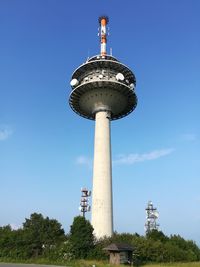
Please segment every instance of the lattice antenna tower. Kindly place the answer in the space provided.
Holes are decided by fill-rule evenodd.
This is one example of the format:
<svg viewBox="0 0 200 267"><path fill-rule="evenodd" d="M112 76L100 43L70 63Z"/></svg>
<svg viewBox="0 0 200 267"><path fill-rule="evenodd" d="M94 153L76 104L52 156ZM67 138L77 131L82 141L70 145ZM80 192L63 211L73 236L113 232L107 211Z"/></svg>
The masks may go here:
<svg viewBox="0 0 200 267"><path fill-rule="evenodd" d="M158 230L159 224L157 222L158 216L159 218L159 212L158 214L157 208L154 207L152 201L149 201L145 210L146 210L146 217L145 230L146 234L150 233L153 230Z"/></svg>
<svg viewBox="0 0 200 267"><path fill-rule="evenodd" d="M91 209L90 205L89 204L89 198L91 195L91 191L90 191L86 188L81 188L81 199L79 209L83 217L85 217L85 213L90 211Z"/></svg>

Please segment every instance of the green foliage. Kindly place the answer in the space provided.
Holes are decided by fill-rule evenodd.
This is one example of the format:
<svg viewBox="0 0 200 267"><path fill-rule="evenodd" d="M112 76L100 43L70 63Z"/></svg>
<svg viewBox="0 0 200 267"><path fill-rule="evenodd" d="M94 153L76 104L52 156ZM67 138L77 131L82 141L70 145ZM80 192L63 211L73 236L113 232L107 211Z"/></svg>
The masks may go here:
<svg viewBox="0 0 200 267"><path fill-rule="evenodd" d="M150 231L147 235L147 238L150 239L152 239L156 241L160 240L161 242L165 242L169 240L169 238L163 234L165 233L161 232L163 231L154 230Z"/></svg>
<svg viewBox="0 0 200 267"><path fill-rule="evenodd" d="M26 219L25 223L23 224L23 228L18 230L12 230L10 226L0 227L0 258L6 257L13 259L26 259L42 255L45 251L57 246L65 239L64 231L61 227L61 224L55 220L47 218L49 217L44 218L41 214L34 213L30 215L30 219Z"/></svg>
<svg viewBox="0 0 200 267"><path fill-rule="evenodd" d="M182 262L197 261L200 259L199 256L200 250L196 244L192 241L187 241L179 236L174 236L168 237L164 235L164 233L155 230L148 234L146 237L135 234L124 233L120 234L115 233L111 238L107 238L100 240L96 243L95 248L92 255L92 258L97 259L105 259L106 257L105 253L102 253L102 248L106 246L111 243L127 243L133 247L133 261L136 266L146 263L151 262L159 262L157 263L166 262L175 262L179 261Z"/></svg>
<svg viewBox="0 0 200 267"><path fill-rule="evenodd" d="M133 247L133 262L135 266L150 263L185 262L194 262L200 261L200 249L193 241L183 239L180 235L165 236L163 232L154 230L146 236L141 236L137 234L123 233L122 234L114 233L112 237L95 240L93 233L93 229L89 221L82 217L75 217L68 236L65 235L60 223L56 220L43 217L41 214L33 213L23 224L22 229L14 230L8 225L0 228L0 261L9 261L22 262L26 261L46 264L53 263L59 265L66 265L68 262L70 266L78 266L77 263L81 266L92 266L95 260L102 260L108 262L108 253L102 249L112 243L127 243ZM91 259L91 264L83 260L77 261L77 259ZM97 263L96 266L101 266L101 264Z"/></svg>
<svg viewBox="0 0 200 267"><path fill-rule="evenodd" d="M23 225L24 235L25 233L26 246L29 252L29 257L37 257L40 255L42 255L43 251L47 250L48 251L64 240L65 234L64 236L64 231L65 230L61 229L61 224L57 221L53 219L49 219L49 217L44 218L41 214L40 214L35 213L31 214L30 219L26 219L25 223Z"/></svg>
<svg viewBox="0 0 200 267"><path fill-rule="evenodd" d="M94 243L93 228L88 220L81 216L76 216L78 217L75 217L72 225L71 226L69 238L69 242L70 242L72 246L72 250L71 252L77 260L78 259L83 259L87 258L90 252L94 247Z"/></svg>
<svg viewBox="0 0 200 267"><path fill-rule="evenodd" d="M59 245L55 246L48 250L44 250L44 252L43 257L51 261L52 262L57 262L62 263L69 262L73 260L74 260L74 256L72 252L72 246L68 239Z"/></svg>

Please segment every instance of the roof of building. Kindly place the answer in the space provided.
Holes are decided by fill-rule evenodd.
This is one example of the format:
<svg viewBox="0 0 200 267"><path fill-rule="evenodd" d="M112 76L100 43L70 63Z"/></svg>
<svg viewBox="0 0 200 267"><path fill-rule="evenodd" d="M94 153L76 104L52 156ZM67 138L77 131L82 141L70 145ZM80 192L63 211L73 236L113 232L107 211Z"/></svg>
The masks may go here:
<svg viewBox="0 0 200 267"><path fill-rule="evenodd" d="M104 248L104 250L111 251L119 251L117 252L124 251L133 251L133 247L128 244L120 243L113 243L108 246Z"/></svg>

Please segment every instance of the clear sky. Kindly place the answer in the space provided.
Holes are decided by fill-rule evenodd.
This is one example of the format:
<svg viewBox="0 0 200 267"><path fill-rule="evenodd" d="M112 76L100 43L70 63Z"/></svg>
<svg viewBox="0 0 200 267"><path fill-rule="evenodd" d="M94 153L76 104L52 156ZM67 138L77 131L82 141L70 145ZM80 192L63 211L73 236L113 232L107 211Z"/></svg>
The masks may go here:
<svg viewBox="0 0 200 267"><path fill-rule="evenodd" d="M179 234L200 244L200 126L199 122L200 112L200 0L109 0L105 1L83 0L0 0L0 225L11 224L17 228L33 212L39 212L46 216L57 219L68 232L74 216L79 215L80 188L85 186L92 190L92 170L94 122L84 119L73 113L68 104L68 99L71 88L69 84L72 72L89 57L99 53L98 24L98 16L105 14L110 17L110 33L108 46L112 47L113 55L133 70L137 79L136 91L138 98L138 105L135 111L125 118L112 122L113 187L114 203L114 229L119 232L137 232L144 235L145 207L148 201L152 200L160 214L159 221L161 230L166 234Z"/></svg>

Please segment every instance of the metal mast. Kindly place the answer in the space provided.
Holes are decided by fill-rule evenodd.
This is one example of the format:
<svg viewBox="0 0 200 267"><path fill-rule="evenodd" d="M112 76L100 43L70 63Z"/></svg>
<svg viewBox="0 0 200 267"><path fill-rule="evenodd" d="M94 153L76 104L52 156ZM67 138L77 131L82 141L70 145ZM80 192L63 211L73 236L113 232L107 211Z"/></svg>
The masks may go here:
<svg viewBox="0 0 200 267"><path fill-rule="evenodd" d="M101 56L106 56L107 52L106 53L107 37L107 25L109 21L108 17L106 16L101 16L100 18L99 16L100 32L100 40L101 44L100 51Z"/></svg>
<svg viewBox="0 0 200 267"><path fill-rule="evenodd" d="M90 211L89 199L88 199L91 195L91 191L90 191L86 188L81 188L81 200L80 204L79 209L83 217L85 217L85 213L89 211Z"/></svg>
<svg viewBox="0 0 200 267"><path fill-rule="evenodd" d="M154 207L152 201L149 201L145 210L146 210L146 217L145 230L146 234L147 234L153 230L158 230L159 223L158 225L156 221L158 219L159 215L158 210L157 212L157 208Z"/></svg>

